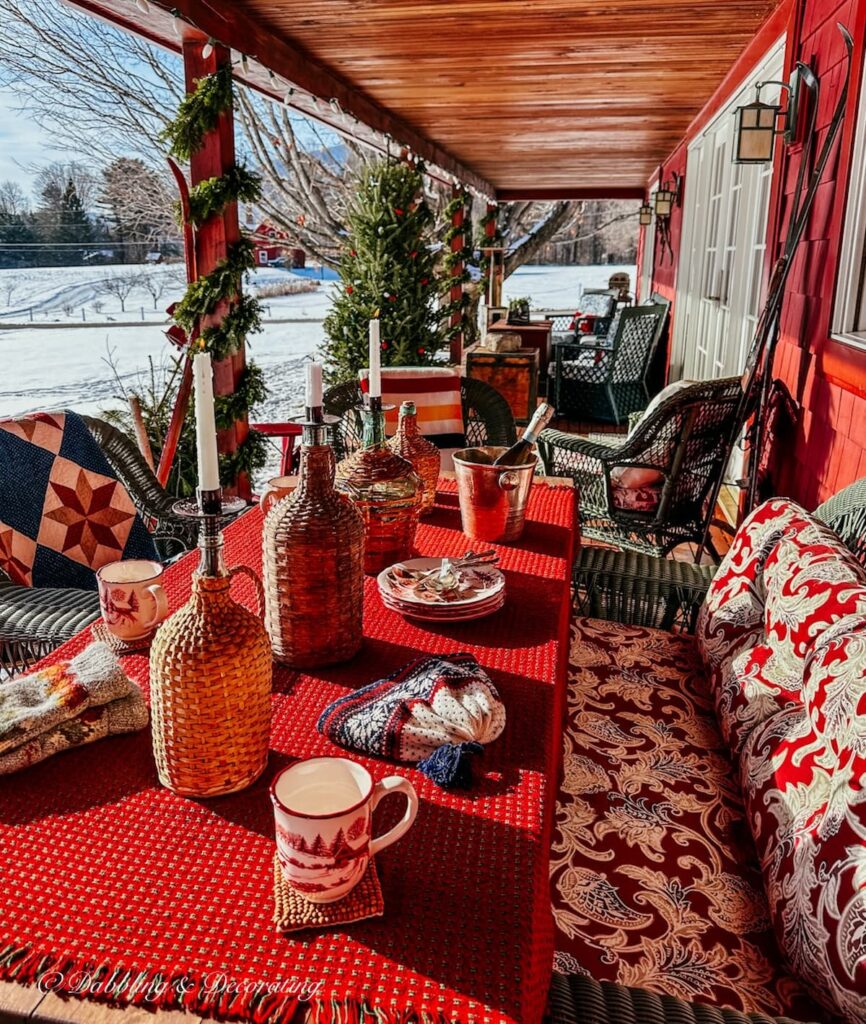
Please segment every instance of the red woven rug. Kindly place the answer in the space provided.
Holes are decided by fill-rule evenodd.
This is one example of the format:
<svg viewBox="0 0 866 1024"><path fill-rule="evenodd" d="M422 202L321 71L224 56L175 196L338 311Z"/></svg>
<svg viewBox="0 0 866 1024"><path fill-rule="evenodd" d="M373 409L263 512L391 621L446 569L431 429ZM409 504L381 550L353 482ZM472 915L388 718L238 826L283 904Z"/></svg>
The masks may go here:
<svg viewBox="0 0 866 1024"><path fill-rule="evenodd" d="M271 759L265 776L246 792L210 801L184 800L157 785L148 731L77 749L3 781L0 792L0 977L102 1000L187 1009L212 1016L259 1021L360 1022L371 1012L378 1023L540 1021L551 971L553 940L547 873L564 685L573 498L570 490L535 486L525 537L500 551L509 589L505 608L487 620L439 627L410 624L381 605L373 580L368 580L364 649L351 663L311 675L276 671ZM395 769L411 778L422 799L418 819L408 835L377 858L385 901L385 917L327 931L278 936L272 923L274 826L266 785L290 759L335 751L314 729L321 708L336 697L397 668L421 652L451 653L468 650L490 671L509 712L505 734L484 753L476 786L466 793L442 791L407 765ZM434 517L419 530L418 547L423 555L455 555L465 550L453 486L446 484ZM261 515L255 509L227 530L227 563L260 566ZM175 609L187 596L195 555L166 572L171 605ZM135 654L123 666L144 686L147 681L147 659ZM377 779L395 771L394 763L360 758ZM65 658L88 643L87 631L54 654ZM243 582L237 592L252 601Z"/></svg>

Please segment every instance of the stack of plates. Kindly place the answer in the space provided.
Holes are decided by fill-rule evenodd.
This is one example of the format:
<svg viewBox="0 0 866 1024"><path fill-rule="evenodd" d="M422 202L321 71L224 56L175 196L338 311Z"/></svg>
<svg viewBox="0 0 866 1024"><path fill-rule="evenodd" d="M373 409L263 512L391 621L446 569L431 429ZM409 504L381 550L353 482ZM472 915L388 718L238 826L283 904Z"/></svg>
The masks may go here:
<svg viewBox="0 0 866 1024"><path fill-rule="evenodd" d="M398 582L392 572L395 566L385 570L377 577L381 598L386 607L407 617L432 622L458 622L481 618L498 611L505 602L505 578L495 566L484 565L476 568L459 570L462 583L471 587L470 596L448 601L431 590L423 597ZM417 571L438 570L444 560L440 558L417 558L398 563L407 570Z"/></svg>

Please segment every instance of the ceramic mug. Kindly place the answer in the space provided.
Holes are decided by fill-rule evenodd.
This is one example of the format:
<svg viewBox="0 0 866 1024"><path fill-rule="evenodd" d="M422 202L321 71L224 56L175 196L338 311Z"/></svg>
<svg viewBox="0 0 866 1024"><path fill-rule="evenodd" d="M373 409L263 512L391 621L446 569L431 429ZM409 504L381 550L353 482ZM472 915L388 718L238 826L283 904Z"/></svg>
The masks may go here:
<svg viewBox="0 0 866 1024"><path fill-rule="evenodd" d="M143 638L152 632L169 614L167 595L160 582L164 567L157 561L141 559L131 559L106 563L96 572L102 616L109 631L123 641L131 641Z"/></svg>
<svg viewBox="0 0 866 1024"><path fill-rule="evenodd" d="M371 856L400 839L413 824L418 810L418 799L415 789L407 779L392 775L377 783L363 766L345 757L316 757L294 763L277 775L270 788L275 815L277 853L282 870L287 882L313 903L329 903L344 897L362 880ZM372 812L383 797L394 792L403 793L408 801L406 811L400 822L382 836L374 838L372 834Z"/></svg>
<svg viewBox="0 0 866 1024"><path fill-rule="evenodd" d="M265 515L272 506L295 490L298 484L299 476L278 476L269 479L260 499L260 507Z"/></svg>

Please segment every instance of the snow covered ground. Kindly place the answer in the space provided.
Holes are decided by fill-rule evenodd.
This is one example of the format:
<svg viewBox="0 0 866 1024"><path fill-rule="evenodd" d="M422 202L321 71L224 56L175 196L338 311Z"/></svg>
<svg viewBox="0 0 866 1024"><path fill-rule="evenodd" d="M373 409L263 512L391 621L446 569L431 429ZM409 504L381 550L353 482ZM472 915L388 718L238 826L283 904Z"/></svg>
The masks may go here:
<svg viewBox="0 0 866 1024"><path fill-rule="evenodd" d="M107 360L110 354L120 378L128 385L149 368L149 359L167 367L174 351L164 338L165 306L183 292L182 268L174 266L140 267L44 268L22 271L0 269L0 416L18 415L33 410L66 407L90 414L120 404L118 383ZM250 339L250 354L265 371L272 395L256 415L262 420L281 420L298 412L301 403L303 361L323 342L322 320L330 307L333 283L325 281L312 293L263 299L267 309L264 332ZM634 277L634 267L604 266L597 267L525 266L505 282L505 299L528 296L535 308L575 308L582 288L604 287L610 275L622 269ZM156 312L152 295L140 283L125 301L126 311L121 311L119 298L103 291L104 278L115 273L141 273L165 283ZM295 277L279 269L262 269L252 275L252 288ZM143 306L145 324L127 327L114 325L117 321L140 320ZM4 330L4 322L26 325ZM31 328L28 310L33 309L34 320ZM295 321L276 324L274 318Z"/></svg>

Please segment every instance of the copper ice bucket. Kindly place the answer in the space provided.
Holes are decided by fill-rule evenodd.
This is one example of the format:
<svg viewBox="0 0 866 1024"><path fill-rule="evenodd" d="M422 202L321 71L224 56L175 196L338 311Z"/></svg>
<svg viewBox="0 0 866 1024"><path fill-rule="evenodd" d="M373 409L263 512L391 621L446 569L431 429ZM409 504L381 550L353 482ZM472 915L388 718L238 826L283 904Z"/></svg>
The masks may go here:
<svg viewBox="0 0 866 1024"><path fill-rule="evenodd" d="M453 454L453 459L457 481L463 531L469 538L494 542L513 541L520 537L524 527L525 511L538 456L531 452L527 462L518 466L495 467L492 463L508 449L497 445L459 450Z"/></svg>

